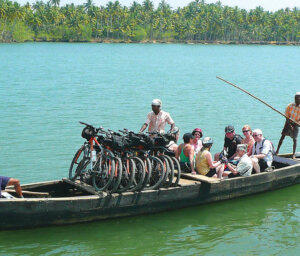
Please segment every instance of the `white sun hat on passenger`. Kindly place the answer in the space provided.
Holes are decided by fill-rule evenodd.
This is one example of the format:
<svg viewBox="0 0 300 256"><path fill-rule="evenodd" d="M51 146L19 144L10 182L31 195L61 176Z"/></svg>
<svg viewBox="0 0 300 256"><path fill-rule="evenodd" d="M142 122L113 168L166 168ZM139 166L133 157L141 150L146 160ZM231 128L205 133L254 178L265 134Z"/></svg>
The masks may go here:
<svg viewBox="0 0 300 256"><path fill-rule="evenodd" d="M295 96L300 96L300 92L296 92Z"/></svg>
<svg viewBox="0 0 300 256"><path fill-rule="evenodd" d="M162 101L159 99L153 99L152 102L152 106L158 106L162 107Z"/></svg>

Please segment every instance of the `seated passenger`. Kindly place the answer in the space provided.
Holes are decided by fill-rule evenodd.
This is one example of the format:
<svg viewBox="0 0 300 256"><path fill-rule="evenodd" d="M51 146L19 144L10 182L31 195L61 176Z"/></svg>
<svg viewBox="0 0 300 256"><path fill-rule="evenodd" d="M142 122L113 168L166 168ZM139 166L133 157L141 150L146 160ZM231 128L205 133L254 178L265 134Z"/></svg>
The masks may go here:
<svg viewBox="0 0 300 256"><path fill-rule="evenodd" d="M273 146L271 142L263 137L263 133L260 129L256 129L253 131L253 135L255 142L252 151L251 159L253 164L253 167L256 173L259 173L265 170L270 167L271 167L273 160Z"/></svg>
<svg viewBox="0 0 300 256"><path fill-rule="evenodd" d="M224 146L223 150L225 150L226 151L228 155L227 156L228 160L233 160L236 155L236 149L238 144L241 144L242 140L242 137L239 135L235 133L235 130L233 126L229 125L230 126L225 127L225 133ZM214 159L216 160L220 159L219 158L220 153L216 153L214 156Z"/></svg>
<svg viewBox="0 0 300 256"><path fill-rule="evenodd" d="M195 128L192 133L192 134L194 137L192 145L193 145L194 149L195 155L200 151L202 147L202 143L201 139L203 135L202 133L202 129L200 128Z"/></svg>
<svg viewBox="0 0 300 256"><path fill-rule="evenodd" d="M176 151L178 147L177 142L179 138L180 130L178 127L175 127L173 131L171 132L172 138L171 140L166 147L171 151L176 152Z"/></svg>
<svg viewBox="0 0 300 256"><path fill-rule="evenodd" d="M1 190L5 190L6 186L10 186L13 185L15 189L16 192L20 198L23 198L22 189L20 185L20 183L18 179L16 179L4 176L0 176L0 199L1 197Z"/></svg>
<svg viewBox="0 0 300 256"><path fill-rule="evenodd" d="M202 142L203 146L199 153L197 154L196 159L196 169L199 174L204 175L210 177L217 177L216 173L223 173L224 167L224 165L220 162L222 161L214 162L212 160L212 156L210 150L213 144L213 140L209 137L205 137Z"/></svg>
<svg viewBox="0 0 300 256"><path fill-rule="evenodd" d="M224 173L223 176L227 176L230 178L242 176L250 176L252 172L253 166L251 159L248 157L247 152L248 145L246 144L241 144L237 145L237 156L239 157L239 161L237 165L237 166L230 164L232 163L226 162L227 166L231 173L228 176L228 173Z"/></svg>
<svg viewBox="0 0 300 256"><path fill-rule="evenodd" d="M243 144L247 144L248 146L247 155L250 156L252 155L252 149L255 142L255 141L252 135L252 131L250 126L248 125L244 125L242 129L242 131L245 137L242 141L241 143Z"/></svg>
<svg viewBox="0 0 300 256"><path fill-rule="evenodd" d="M176 151L175 156L180 161L181 171L184 172L192 172L192 174L196 174L195 170L194 169L194 149L192 145L193 135L190 133L186 133L185 135L184 133L183 139L184 143L179 145Z"/></svg>

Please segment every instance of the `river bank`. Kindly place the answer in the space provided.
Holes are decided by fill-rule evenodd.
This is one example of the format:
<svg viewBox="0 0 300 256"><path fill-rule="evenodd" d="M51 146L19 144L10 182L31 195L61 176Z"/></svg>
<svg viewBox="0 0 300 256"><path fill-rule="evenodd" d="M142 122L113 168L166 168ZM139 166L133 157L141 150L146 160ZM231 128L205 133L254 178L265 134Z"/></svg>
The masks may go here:
<svg viewBox="0 0 300 256"><path fill-rule="evenodd" d="M287 45L300 46L300 41L236 41L206 40L145 40L137 41L131 40L109 39L99 39L83 40L79 41L71 40L67 41L42 38L38 38L36 39L23 41L23 42L0 41L0 43L16 43L39 42L57 43L55 42L62 43L116 43L133 44L131 43L138 44L194 44L215 45Z"/></svg>

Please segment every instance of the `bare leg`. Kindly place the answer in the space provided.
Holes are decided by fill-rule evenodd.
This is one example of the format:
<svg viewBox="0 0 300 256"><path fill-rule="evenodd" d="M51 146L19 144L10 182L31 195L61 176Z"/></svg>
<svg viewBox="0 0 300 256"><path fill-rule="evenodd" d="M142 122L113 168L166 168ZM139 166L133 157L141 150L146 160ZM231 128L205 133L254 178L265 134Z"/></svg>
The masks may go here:
<svg viewBox="0 0 300 256"><path fill-rule="evenodd" d="M276 155L278 155L280 148L285 137L285 135L282 135L279 141L278 146L276 151Z"/></svg>
<svg viewBox="0 0 300 256"><path fill-rule="evenodd" d="M20 185L20 183L18 179L11 178L8 183L7 185L9 186L14 185L16 192L19 196L20 197L22 198L23 197L22 193L22 189Z"/></svg>
<svg viewBox="0 0 300 256"><path fill-rule="evenodd" d="M253 162L253 167L256 173L260 173L260 167L258 163L258 159L256 158L251 158L252 164Z"/></svg>
<svg viewBox="0 0 300 256"><path fill-rule="evenodd" d="M222 178L224 170L224 166L225 168L224 164L220 164L222 165L219 165L216 169L219 180L220 179Z"/></svg>
<svg viewBox="0 0 300 256"><path fill-rule="evenodd" d="M214 161L218 161L219 159L219 157L220 153L215 153L214 157Z"/></svg>
<svg viewBox="0 0 300 256"><path fill-rule="evenodd" d="M297 143L297 139L293 139L293 159L296 159L296 153Z"/></svg>

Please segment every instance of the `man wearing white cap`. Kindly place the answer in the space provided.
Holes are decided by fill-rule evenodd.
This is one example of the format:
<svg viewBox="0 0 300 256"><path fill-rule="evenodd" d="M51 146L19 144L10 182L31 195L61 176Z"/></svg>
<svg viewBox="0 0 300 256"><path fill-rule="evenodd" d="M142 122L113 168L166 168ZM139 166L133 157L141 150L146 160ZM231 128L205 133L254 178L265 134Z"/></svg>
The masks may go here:
<svg viewBox="0 0 300 256"><path fill-rule="evenodd" d="M175 124L171 117L169 113L162 110L161 111L162 104L161 100L157 99L153 99L152 102L151 107L152 105L152 111L147 115L147 119L143 125L140 130L140 134L142 132L149 126L148 131L151 132L155 132L164 133L165 131L165 127L166 123L170 124L171 126L170 131L171 131L175 128Z"/></svg>
<svg viewBox="0 0 300 256"><path fill-rule="evenodd" d="M300 92L295 93L295 101L294 103L290 103L287 107L285 113L286 116L291 119L295 122L299 124L298 126L294 124L287 119L283 128L281 138L280 138L276 152L277 155L285 137L286 136L290 136L293 140L293 159L297 158L296 157L295 154L297 146L297 139L299 131L300 119Z"/></svg>

